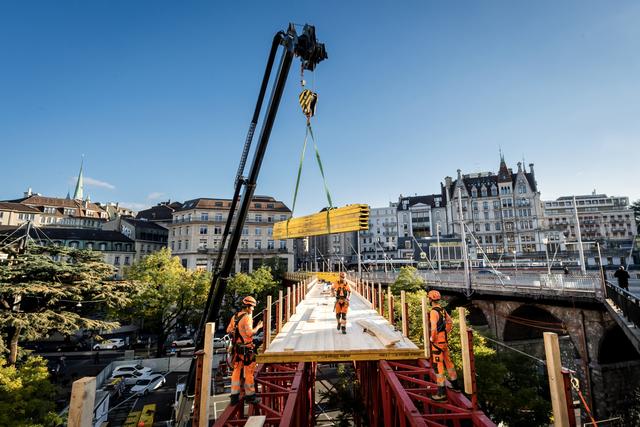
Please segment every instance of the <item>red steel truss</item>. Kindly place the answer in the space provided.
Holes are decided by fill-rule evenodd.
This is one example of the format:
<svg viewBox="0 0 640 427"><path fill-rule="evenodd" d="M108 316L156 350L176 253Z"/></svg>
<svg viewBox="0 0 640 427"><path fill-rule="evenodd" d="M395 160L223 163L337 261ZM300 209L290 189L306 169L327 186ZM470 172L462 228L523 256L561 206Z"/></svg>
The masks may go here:
<svg viewBox="0 0 640 427"><path fill-rule="evenodd" d="M284 426L305 427L313 425L314 415L315 372L316 364L309 362L297 362L299 363L276 364L259 364L256 370L255 377L256 385L259 389L259 395L263 401L257 405L250 405L248 413L244 413L244 403L228 407L215 422L215 427L244 425L248 417L254 415L266 415L266 421L265 426Z"/></svg>
<svg viewBox="0 0 640 427"><path fill-rule="evenodd" d="M448 398L446 402L435 402L429 397L437 391L434 373L428 361L419 358L419 360L401 361L357 362L356 367L368 413L369 425L383 427L408 426L417 427L436 426L441 427L448 426L459 427L463 425L471 425L479 427L495 427L494 423L479 410L461 393L447 390Z"/></svg>

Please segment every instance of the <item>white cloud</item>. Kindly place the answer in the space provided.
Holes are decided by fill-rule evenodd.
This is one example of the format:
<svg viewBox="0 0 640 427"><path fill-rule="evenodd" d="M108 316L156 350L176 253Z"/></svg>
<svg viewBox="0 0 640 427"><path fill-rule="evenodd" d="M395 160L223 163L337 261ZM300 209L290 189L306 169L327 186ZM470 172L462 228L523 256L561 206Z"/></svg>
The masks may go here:
<svg viewBox="0 0 640 427"><path fill-rule="evenodd" d="M86 176L83 179L84 185L92 187L107 188L105 189L113 190L116 188L114 185L104 181L99 180ZM71 179L71 183L75 184L77 181L77 176Z"/></svg>
<svg viewBox="0 0 640 427"><path fill-rule="evenodd" d="M161 192L152 192L147 196L147 200L154 200L159 199L165 196L165 193Z"/></svg>

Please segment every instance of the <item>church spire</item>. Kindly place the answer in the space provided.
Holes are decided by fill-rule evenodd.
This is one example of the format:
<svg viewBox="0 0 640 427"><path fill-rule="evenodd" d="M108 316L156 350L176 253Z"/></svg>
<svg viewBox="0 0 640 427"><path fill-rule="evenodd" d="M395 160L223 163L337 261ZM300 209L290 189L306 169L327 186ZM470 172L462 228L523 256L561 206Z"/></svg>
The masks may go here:
<svg viewBox="0 0 640 427"><path fill-rule="evenodd" d="M73 199L78 200L82 200L83 198L83 164L84 156L82 156L80 171L79 172L75 189Z"/></svg>

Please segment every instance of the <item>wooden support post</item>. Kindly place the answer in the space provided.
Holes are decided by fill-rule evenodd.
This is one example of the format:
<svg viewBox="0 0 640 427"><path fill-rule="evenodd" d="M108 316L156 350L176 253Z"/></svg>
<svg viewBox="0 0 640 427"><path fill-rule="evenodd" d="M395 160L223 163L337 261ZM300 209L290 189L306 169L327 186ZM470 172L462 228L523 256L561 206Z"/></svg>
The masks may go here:
<svg viewBox="0 0 640 427"><path fill-rule="evenodd" d="M556 427L570 427L569 420L568 410L566 402L567 400L564 385L558 337L556 333L548 332L544 332L543 336L546 356L546 360L554 420Z"/></svg>
<svg viewBox="0 0 640 427"><path fill-rule="evenodd" d="M393 297L391 288L390 284L387 289L388 295L388 318L389 322L393 325L394 324L393 307Z"/></svg>
<svg viewBox="0 0 640 427"><path fill-rule="evenodd" d="M288 323L288 321L291 316L291 287L288 287L287 289L286 304L286 320Z"/></svg>
<svg viewBox="0 0 640 427"><path fill-rule="evenodd" d="M268 349L271 340L272 322L272 296L268 294L267 299L266 312L264 320L264 328L265 349Z"/></svg>
<svg viewBox="0 0 640 427"><path fill-rule="evenodd" d="M93 417L95 401L96 377L84 377L73 382L71 394L71 399L69 408L68 423L68 427L91 427L93 424Z"/></svg>
<svg viewBox="0 0 640 427"><path fill-rule="evenodd" d="M423 295L421 299L422 314L423 332L424 350L424 354L425 358L429 360L431 355L430 334L430 324L428 307L427 302L427 296Z"/></svg>
<svg viewBox="0 0 640 427"><path fill-rule="evenodd" d="M461 307L458 307L459 319L462 360L463 369L464 389L465 393L471 395L473 392L473 388L469 345L467 336L468 336L466 320L465 308Z"/></svg>
<svg viewBox="0 0 640 427"><path fill-rule="evenodd" d="M401 291L401 320L402 334L404 337L408 337L408 314L406 308L406 293L403 289L403 291Z"/></svg>
<svg viewBox="0 0 640 427"><path fill-rule="evenodd" d="M279 289L278 296L278 302L276 308L277 320L276 318L277 326L277 333L280 333L282 326L283 322L283 291Z"/></svg>
<svg viewBox="0 0 640 427"><path fill-rule="evenodd" d="M371 296L371 303L372 309L377 311L377 305L376 290L375 285L376 284L372 283Z"/></svg>
<svg viewBox="0 0 640 427"><path fill-rule="evenodd" d="M384 312L384 301L382 287L381 283L378 283L378 289L377 296L379 304L378 305L378 312L380 316L384 316L383 310Z"/></svg>
<svg viewBox="0 0 640 427"><path fill-rule="evenodd" d="M215 323L209 321L205 326L204 353L202 367L200 390L199 419L198 427L209 427L209 411L211 391L212 368L213 356L213 339L215 331Z"/></svg>

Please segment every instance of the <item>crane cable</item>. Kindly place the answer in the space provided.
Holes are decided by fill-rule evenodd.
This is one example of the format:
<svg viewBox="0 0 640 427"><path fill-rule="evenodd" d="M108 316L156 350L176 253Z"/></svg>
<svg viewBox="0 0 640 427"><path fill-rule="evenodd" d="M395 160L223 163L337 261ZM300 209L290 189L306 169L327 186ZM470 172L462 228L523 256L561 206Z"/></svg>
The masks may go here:
<svg viewBox="0 0 640 427"><path fill-rule="evenodd" d="M289 235L289 223L293 216L295 209L301 176L306 150L308 140L309 136L313 142L316 160L323 180L324 189L327 197L328 207L326 212L327 226L329 234L331 234L331 229L329 213L333 209L333 205L325 174L323 165L311 124L311 119L315 114L318 97L318 94L308 89L303 89L298 98L302 111L306 118L306 130L298 169L292 207L292 216L287 220L286 227L286 234ZM303 78L304 69L301 69L301 86L305 88L305 82Z"/></svg>

